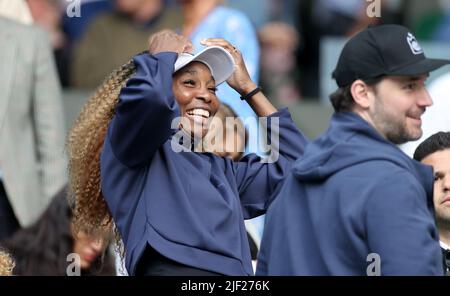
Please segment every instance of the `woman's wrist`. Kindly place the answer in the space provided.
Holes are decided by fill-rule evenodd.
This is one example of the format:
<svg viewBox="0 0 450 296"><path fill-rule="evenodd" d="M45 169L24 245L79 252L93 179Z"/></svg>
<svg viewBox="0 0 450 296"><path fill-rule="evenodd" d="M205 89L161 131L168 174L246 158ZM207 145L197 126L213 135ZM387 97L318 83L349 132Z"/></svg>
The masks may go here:
<svg viewBox="0 0 450 296"><path fill-rule="evenodd" d="M259 86L252 81L248 81L250 82L243 84L239 91L238 92L241 96L245 96L254 90Z"/></svg>
<svg viewBox="0 0 450 296"><path fill-rule="evenodd" d="M257 86L256 88L249 92L244 95L241 96L241 100L247 101L248 103L248 99L249 100L258 93L262 91L261 87Z"/></svg>

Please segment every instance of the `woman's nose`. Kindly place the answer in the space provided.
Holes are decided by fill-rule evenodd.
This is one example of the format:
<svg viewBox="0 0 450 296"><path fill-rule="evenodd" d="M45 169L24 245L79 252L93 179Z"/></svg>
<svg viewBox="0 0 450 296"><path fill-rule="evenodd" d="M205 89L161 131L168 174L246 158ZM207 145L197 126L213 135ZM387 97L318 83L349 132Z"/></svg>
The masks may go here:
<svg viewBox="0 0 450 296"><path fill-rule="evenodd" d="M207 87L203 88L203 86L198 92L196 97L198 98L196 99L200 99L208 103L212 101L214 95L211 92Z"/></svg>

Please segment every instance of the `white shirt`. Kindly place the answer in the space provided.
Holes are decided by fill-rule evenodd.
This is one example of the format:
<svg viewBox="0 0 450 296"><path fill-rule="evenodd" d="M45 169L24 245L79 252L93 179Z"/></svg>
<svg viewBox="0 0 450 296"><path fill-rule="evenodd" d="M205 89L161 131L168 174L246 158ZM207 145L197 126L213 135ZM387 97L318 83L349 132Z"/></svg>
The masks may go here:
<svg viewBox="0 0 450 296"><path fill-rule="evenodd" d="M442 249L446 250L450 250L450 247L444 243L445 242L440 241L440 245Z"/></svg>

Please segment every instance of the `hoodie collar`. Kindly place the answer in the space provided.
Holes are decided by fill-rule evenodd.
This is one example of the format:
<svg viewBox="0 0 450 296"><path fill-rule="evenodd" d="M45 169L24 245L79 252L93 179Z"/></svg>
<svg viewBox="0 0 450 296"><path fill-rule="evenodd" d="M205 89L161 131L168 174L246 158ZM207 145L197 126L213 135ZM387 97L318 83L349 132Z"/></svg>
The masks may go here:
<svg viewBox="0 0 450 296"><path fill-rule="evenodd" d="M330 126L327 131L316 140L310 143L306 148L303 156L296 161L293 166L293 174L301 181L319 182L327 178L337 172L348 167L356 165L363 162L381 160L392 162L410 172L422 185L426 192L430 200L428 202L432 204L433 184L433 175L431 167L422 164L412 159L403 152L395 145L380 135L377 130L366 121L354 112L338 112L332 115Z"/></svg>

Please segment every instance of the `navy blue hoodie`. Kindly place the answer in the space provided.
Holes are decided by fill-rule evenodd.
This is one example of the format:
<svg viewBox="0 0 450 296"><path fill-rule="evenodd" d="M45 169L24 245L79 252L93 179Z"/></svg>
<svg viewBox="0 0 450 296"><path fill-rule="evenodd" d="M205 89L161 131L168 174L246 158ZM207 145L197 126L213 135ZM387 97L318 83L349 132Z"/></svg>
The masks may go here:
<svg viewBox="0 0 450 296"><path fill-rule="evenodd" d="M302 154L306 140L295 126L287 109L280 110L267 118L270 137L273 118L279 119L279 160L274 163L262 163L257 155L251 154L237 162L208 153L176 152L174 148L181 148L178 141L171 141L175 131L171 129L172 119L181 115L172 91L172 75L177 54L173 53L161 53L153 56L144 54L133 57L137 70L120 93L115 115L110 123L101 156L101 186L103 195L124 242L126 253L126 266L129 273L134 274L136 265L148 244L165 257L189 266L227 275L253 275L253 270L244 220L263 214L291 167L292 162Z"/></svg>
<svg viewBox="0 0 450 296"><path fill-rule="evenodd" d="M425 166L411 159L395 146L385 139L363 119L354 113L334 113L329 128L325 134L307 146L302 157L294 163L292 173L287 178L280 192L267 212L265 231L263 236L256 275L365 275L376 271L375 258L379 257L381 275L442 275L442 260L435 226L432 194L433 186L433 175L431 167Z"/></svg>

